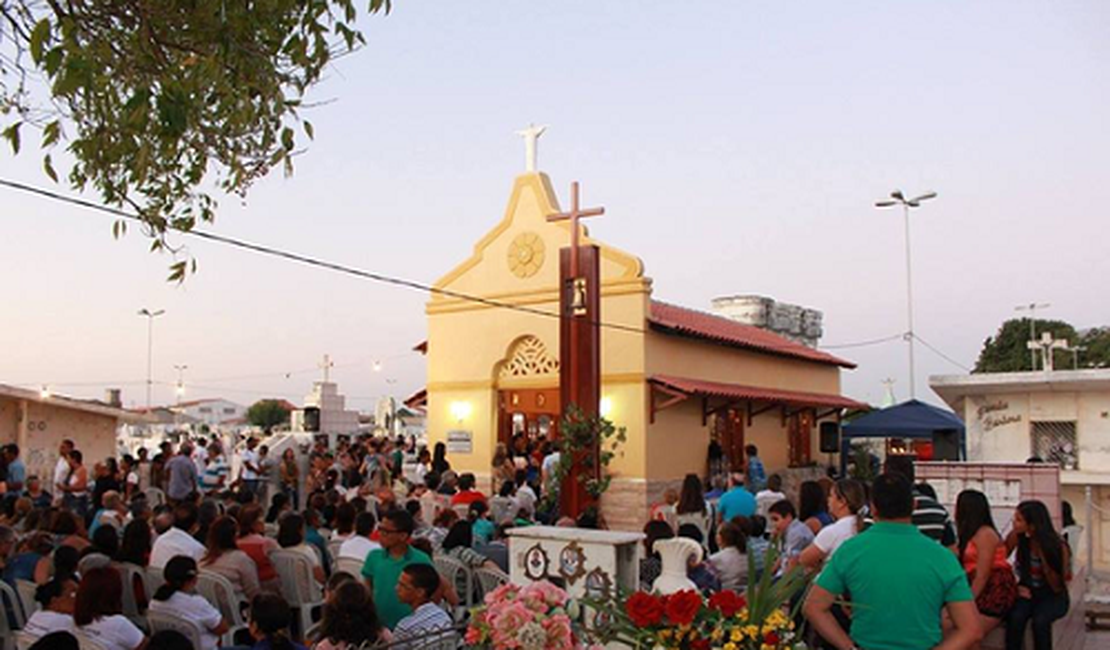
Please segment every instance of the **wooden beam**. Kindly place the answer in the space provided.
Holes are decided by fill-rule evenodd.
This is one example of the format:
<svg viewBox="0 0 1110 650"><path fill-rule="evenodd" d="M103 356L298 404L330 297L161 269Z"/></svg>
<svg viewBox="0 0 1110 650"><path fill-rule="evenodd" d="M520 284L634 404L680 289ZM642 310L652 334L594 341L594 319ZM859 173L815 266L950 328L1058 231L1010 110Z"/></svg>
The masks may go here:
<svg viewBox="0 0 1110 650"><path fill-rule="evenodd" d="M651 402L650 423L654 424L656 413L671 407L688 399L689 395L680 391L675 390L660 384L651 383ZM664 394L669 396L667 400L661 403L657 402L656 397L656 390Z"/></svg>
<svg viewBox="0 0 1110 650"><path fill-rule="evenodd" d="M747 416L747 425L752 427L752 422L754 417L774 409L779 405L773 403L760 409L753 409L753 402L749 401L748 403Z"/></svg>
<svg viewBox="0 0 1110 650"><path fill-rule="evenodd" d="M820 420L833 415L838 415L838 421L839 419L839 413L843 410L839 408L832 408L827 411L815 413L815 420Z"/></svg>

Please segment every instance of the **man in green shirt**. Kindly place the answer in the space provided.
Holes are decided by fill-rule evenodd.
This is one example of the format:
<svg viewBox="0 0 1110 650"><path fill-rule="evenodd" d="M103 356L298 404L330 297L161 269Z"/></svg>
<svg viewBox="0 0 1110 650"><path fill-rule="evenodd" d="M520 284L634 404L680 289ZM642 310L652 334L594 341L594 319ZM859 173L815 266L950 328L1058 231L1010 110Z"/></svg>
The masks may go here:
<svg viewBox="0 0 1110 650"><path fill-rule="evenodd" d="M402 509L394 509L383 514L378 528L382 548L371 551L367 557L361 572L372 593L378 614L383 624L392 630L399 621L412 613L411 607L401 602L396 594L396 586L404 568L412 564L424 564L434 566L430 558L423 552L410 546L411 535L414 529L414 521L410 514ZM457 602L453 587L446 581L442 581L444 585L441 596L454 606Z"/></svg>
<svg viewBox="0 0 1110 650"><path fill-rule="evenodd" d="M872 513L878 521L866 531L844 542L829 559L808 596L805 606L805 616L820 635L839 650L924 650L928 649L959 650L972 647L982 638L977 609L965 573L953 554L924 535L911 523L914 506L912 484L901 474L886 473L876 479L872 488ZM830 609L840 595L851 600L851 635L841 628ZM942 609L947 611L956 628L945 639L941 633Z"/></svg>

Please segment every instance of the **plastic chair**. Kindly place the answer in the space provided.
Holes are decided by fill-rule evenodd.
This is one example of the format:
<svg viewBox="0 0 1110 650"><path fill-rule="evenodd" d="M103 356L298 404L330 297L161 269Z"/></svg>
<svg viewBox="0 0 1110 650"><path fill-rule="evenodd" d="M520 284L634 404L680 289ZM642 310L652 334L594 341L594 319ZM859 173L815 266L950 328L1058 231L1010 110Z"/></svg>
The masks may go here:
<svg viewBox="0 0 1110 650"><path fill-rule="evenodd" d="M8 632L20 630L24 627L27 615L25 614L20 596L16 592L7 582L0 580L0 593L4 606L12 612L15 624L13 629Z"/></svg>
<svg viewBox="0 0 1110 650"><path fill-rule="evenodd" d="M145 567L146 585L149 589L146 597L152 598L155 591L165 584L164 569L150 566Z"/></svg>
<svg viewBox="0 0 1110 650"><path fill-rule="evenodd" d="M26 631L21 630L21 631L15 633L15 643L17 650L28 650L34 643L38 641L39 637L33 635Z"/></svg>
<svg viewBox="0 0 1110 650"><path fill-rule="evenodd" d="M148 625L139 607L139 600L135 592L135 577L140 578L144 593L148 600L154 595L150 585L148 571L139 565L127 562L122 562L115 565L122 579L122 614L141 628L147 629Z"/></svg>
<svg viewBox="0 0 1110 650"><path fill-rule="evenodd" d="M163 630L171 630L179 632L185 636L190 642L194 648L202 648L202 632L199 626L194 623L178 617L159 612L148 612L148 618L151 628L153 634Z"/></svg>
<svg viewBox="0 0 1110 650"><path fill-rule="evenodd" d="M438 555L432 559L442 579L454 585L460 602L452 614L453 621L462 621L469 609L474 605L473 578L471 570L462 562L452 557L445 555Z"/></svg>
<svg viewBox="0 0 1110 650"><path fill-rule="evenodd" d="M460 642L466 630L467 626L463 624L434 630L422 635L396 640L387 644L366 642L362 645L360 650L456 650L461 647Z"/></svg>
<svg viewBox="0 0 1110 650"><path fill-rule="evenodd" d="M149 506L153 508L163 505L166 503L165 493L159 488L155 487L150 487L143 491Z"/></svg>
<svg viewBox="0 0 1110 650"><path fill-rule="evenodd" d="M455 504L450 507L454 510L461 520L467 520L469 516L469 505L465 504Z"/></svg>
<svg viewBox="0 0 1110 650"><path fill-rule="evenodd" d="M282 594L291 608L297 610L298 632L302 637L312 625L314 621L312 614L323 606L323 596L321 587L316 583L312 565L303 555L295 552L282 550L271 553L270 557L279 576Z"/></svg>
<svg viewBox="0 0 1110 650"><path fill-rule="evenodd" d="M471 571L477 586L477 597L478 603L483 602L486 595L510 581L510 576L498 569L482 567Z"/></svg>
<svg viewBox="0 0 1110 650"><path fill-rule="evenodd" d="M342 539L340 540L331 540L327 542L327 548L331 561L330 566L334 567L339 556L340 547L347 540Z"/></svg>
<svg viewBox="0 0 1110 650"><path fill-rule="evenodd" d="M35 599L35 595L37 590L38 584L28 580L18 579L16 582L16 590L26 618L28 618L39 609L39 605Z"/></svg>
<svg viewBox="0 0 1110 650"><path fill-rule="evenodd" d="M361 578L361 572L365 562L349 557L337 557L335 564L335 572L346 572L357 578Z"/></svg>
<svg viewBox="0 0 1110 650"><path fill-rule="evenodd" d="M228 646L235 646L235 635L241 631L248 630L249 626L243 618L243 612L246 608L247 602L245 595L237 591L229 580L224 576L213 571L199 570L197 590L206 600L219 610L229 625L229 631L221 638L221 645Z"/></svg>

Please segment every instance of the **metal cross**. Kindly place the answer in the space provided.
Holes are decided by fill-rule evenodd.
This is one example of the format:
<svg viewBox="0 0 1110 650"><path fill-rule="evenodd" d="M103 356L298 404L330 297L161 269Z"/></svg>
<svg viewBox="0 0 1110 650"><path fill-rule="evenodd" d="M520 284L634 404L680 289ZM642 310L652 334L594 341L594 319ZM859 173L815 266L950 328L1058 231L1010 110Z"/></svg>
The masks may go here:
<svg viewBox="0 0 1110 650"><path fill-rule="evenodd" d="M553 214L546 217L548 222L553 222L569 220L571 225L571 248L570 257L571 277L576 279L579 275L578 257L579 241L579 219L603 215L605 211L603 207L582 210L579 205L579 182L573 181L571 187L571 208L569 212Z"/></svg>

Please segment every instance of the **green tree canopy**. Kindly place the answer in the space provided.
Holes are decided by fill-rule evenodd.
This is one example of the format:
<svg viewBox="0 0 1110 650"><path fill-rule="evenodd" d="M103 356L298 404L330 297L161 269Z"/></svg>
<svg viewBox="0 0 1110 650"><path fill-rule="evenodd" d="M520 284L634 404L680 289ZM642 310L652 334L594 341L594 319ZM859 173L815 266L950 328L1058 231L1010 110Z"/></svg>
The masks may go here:
<svg viewBox="0 0 1110 650"><path fill-rule="evenodd" d="M74 190L95 189L106 204L138 212L153 249L177 252L166 238L168 230L186 230L214 219L215 202L208 187L243 197L254 182L279 165L290 173L300 130L311 140L314 129L299 113L306 94L331 60L365 42L354 26L358 13L353 0L264 0L250 3L225 0L4 0L0 2L0 131L17 155L26 134L35 131L43 151L43 172L55 181L59 180L50 151L64 141L73 161L67 177ZM171 266L171 279L182 280L193 265L179 258ZM368 13L388 12L391 0L369 0ZM126 231L125 221L117 221L112 230L117 237Z"/></svg>
<svg viewBox="0 0 1110 650"><path fill-rule="evenodd" d="M248 409L246 416L249 423L264 429L267 433L274 428L288 422L290 418L290 411L281 400L265 399L254 403Z"/></svg>
<svg viewBox="0 0 1110 650"><path fill-rule="evenodd" d="M1036 369L1031 366L1033 357L1027 345L1030 339L1030 318L1006 320L995 335L986 339L973 372L980 373L1028 371L1041 368L1040 352L1036 355L1037 362ZM1037 319L1035 323L1035 330L1038 340L1043 332L1050 332L1055 339L1063 339L1068 341L1069 346L1082 345L1080 336L1072 325L1064 321ZM1070 369L1073 365L1073 353L1065 350L1055 350L1054 355L1054 367L1058 369ZM1080 360L1083 367L1083 356Z"/></svg>

